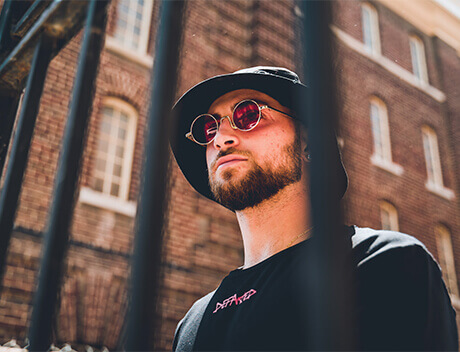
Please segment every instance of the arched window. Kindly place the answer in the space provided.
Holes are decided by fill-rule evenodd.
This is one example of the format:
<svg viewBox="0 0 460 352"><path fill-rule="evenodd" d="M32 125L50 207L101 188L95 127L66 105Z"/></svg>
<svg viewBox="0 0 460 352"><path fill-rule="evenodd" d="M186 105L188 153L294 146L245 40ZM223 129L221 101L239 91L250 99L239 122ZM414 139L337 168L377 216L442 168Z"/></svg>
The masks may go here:
<svg viewBox="0 0 460 352"><path fill-rule="evenodd" d="M441 267L443 273L443 277L447 287L450 294L459 297L455 266L453 249L451 239L451 235L449 230L443 225L437 225L435 228L435 233L439 263Z"/></svg>
<svg viewBox="0 0 460 352"><path fill-rule="evenodd" d="M378 17L378 13L374 7L367 3L363 3L361 9L362 7L362 20L363 40L364 44L368 51L376 55L380 55L381 51L380 44L379 28Z"/></svg>
<svg viewBox="0 0 460 352"><path fill-rule="evenodd" d="M427 181L425 185L427 189L435 193L448 199L452 199L455 198L454 192L444 186L442 173L440 156L437 136L436 132L431 128L427 126L422 126L422 138L427 174Z"/></svg>
<svg viewBox="0 0 460 352"><path fill-rule="evenodd" d="M424 150L427 173L427 183L443 188L443 181L440 158L438 146L437 136L434 130L427 126L423 126L422 129L423 146Z"/></svg>
<svg viewBox="0 0 460 352"><path fill-rule="evenodd" d="M391 161L391 149L389 129L388 116L386 105L379 99L373 96L370 101L370 115L374 145L374 153L375 157L384 160Z"/></svg>
<svg viewBox="0 0 460 352"><path fill-rule="evenodd" d="M413 74L416 76L420 83L424 84L428 84L428 76L426 63L426 59L424 45L421 39L416 36L410 36L409 40L410 44L410 48L412 63Z"/></svg>
<svg viewBox="0 0 460 352"><path fill-rule="evenodd" d="M381 225L382 229L387 230L395 231L399 231L399 229L398 214L396 209L393 205L386 201L381 201L380 203L380 207Z"/></svg>
<svg viewBox="0 0 460 352"><path fill-rule="evenodd" d="M93 174L92 188L97 191L108 195L126 200L128 199L130 181L134 147L136 126L138 117L137 111L129 104L119 99L113 98L105 98L103 104L102 113Z"/></svg>

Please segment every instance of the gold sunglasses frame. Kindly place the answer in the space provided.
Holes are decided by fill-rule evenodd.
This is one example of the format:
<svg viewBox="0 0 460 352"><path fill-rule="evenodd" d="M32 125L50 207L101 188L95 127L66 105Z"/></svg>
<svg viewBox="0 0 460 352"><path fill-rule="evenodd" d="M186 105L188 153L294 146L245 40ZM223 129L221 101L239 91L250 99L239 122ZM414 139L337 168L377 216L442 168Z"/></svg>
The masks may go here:
<svg viewBox="0 0 460 352"><path fill-rule="evenodd" d="M229 115L221 117L219 120L211 114L202 114L196 117L191 124L190 131L186 133L185 137L194 142L202 146L207 146L215 140L217 133L210 141L206 143L202 143L196 140L193 136L192 131L194 123L201 117L206 116L210 116L216 122L217 126L217 130L218 130L223 119L228 118L230 126L234 129L236 129L244 132L248 132L254 129L259 123L261 119L263 109L270 109L278 112L290 117L290 118L294 118L294 117L282 111L267 105L259 105L255 100L249 99L245 99L236 104L232 112L231 118ZM241 129L234 124L233 117L236 110L241 104L246 102L250 102L255 103L259 110L259 116L257 121L254 126L249 129Z"/></svg>

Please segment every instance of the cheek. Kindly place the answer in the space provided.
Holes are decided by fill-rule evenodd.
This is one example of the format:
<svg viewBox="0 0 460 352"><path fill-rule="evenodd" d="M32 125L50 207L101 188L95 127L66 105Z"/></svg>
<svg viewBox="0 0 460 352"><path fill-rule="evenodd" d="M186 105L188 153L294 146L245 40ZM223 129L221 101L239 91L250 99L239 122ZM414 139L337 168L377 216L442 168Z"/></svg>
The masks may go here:
<svg viewBox="0 0 460 352"><path fill-rule="evenodd" d="M214 160L217 153L217 151L215 151L208 147L206 150L206 161L208 168L213 160Z"/></svg>

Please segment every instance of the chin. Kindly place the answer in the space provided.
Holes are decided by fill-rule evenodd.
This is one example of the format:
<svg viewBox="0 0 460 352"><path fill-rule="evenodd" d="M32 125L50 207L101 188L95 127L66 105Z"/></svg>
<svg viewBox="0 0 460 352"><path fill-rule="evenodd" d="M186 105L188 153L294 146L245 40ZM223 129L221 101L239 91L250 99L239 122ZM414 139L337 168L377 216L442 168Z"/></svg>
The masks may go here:
<svg viewBox="0 0 460 352"><path fill-rule="evenodd" d="M241 180L247 177L247 170L242 170L241 166L233 166L229 167L225 167L222 171L218 169L214 174L213 177L216 182L221 182L219 183L227 182L225 183L232 182L233 182Z"/></svg>

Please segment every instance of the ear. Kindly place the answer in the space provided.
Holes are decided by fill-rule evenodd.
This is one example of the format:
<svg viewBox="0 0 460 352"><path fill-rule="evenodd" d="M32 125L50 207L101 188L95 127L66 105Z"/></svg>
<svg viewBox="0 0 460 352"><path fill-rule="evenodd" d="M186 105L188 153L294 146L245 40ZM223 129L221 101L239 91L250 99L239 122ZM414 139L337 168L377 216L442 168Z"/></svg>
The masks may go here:
<svg viewBox="0 0 460 352"><path fill-rule="evenodd" d="M300 135L301 143L301 150L302 160L306 162L310 162L309 155L310 153L308 145L308 140L307 133L306 129L302 128L301 129L301 137Z"/></svg>
<svg viewBox="0 0 460 352"><path fill-rule="evenodd" d="M302 128L301 129L301 137L300 135L301 141L301 148L303 152L307 147L308 149L308 138L306 129Z"/></svg>

